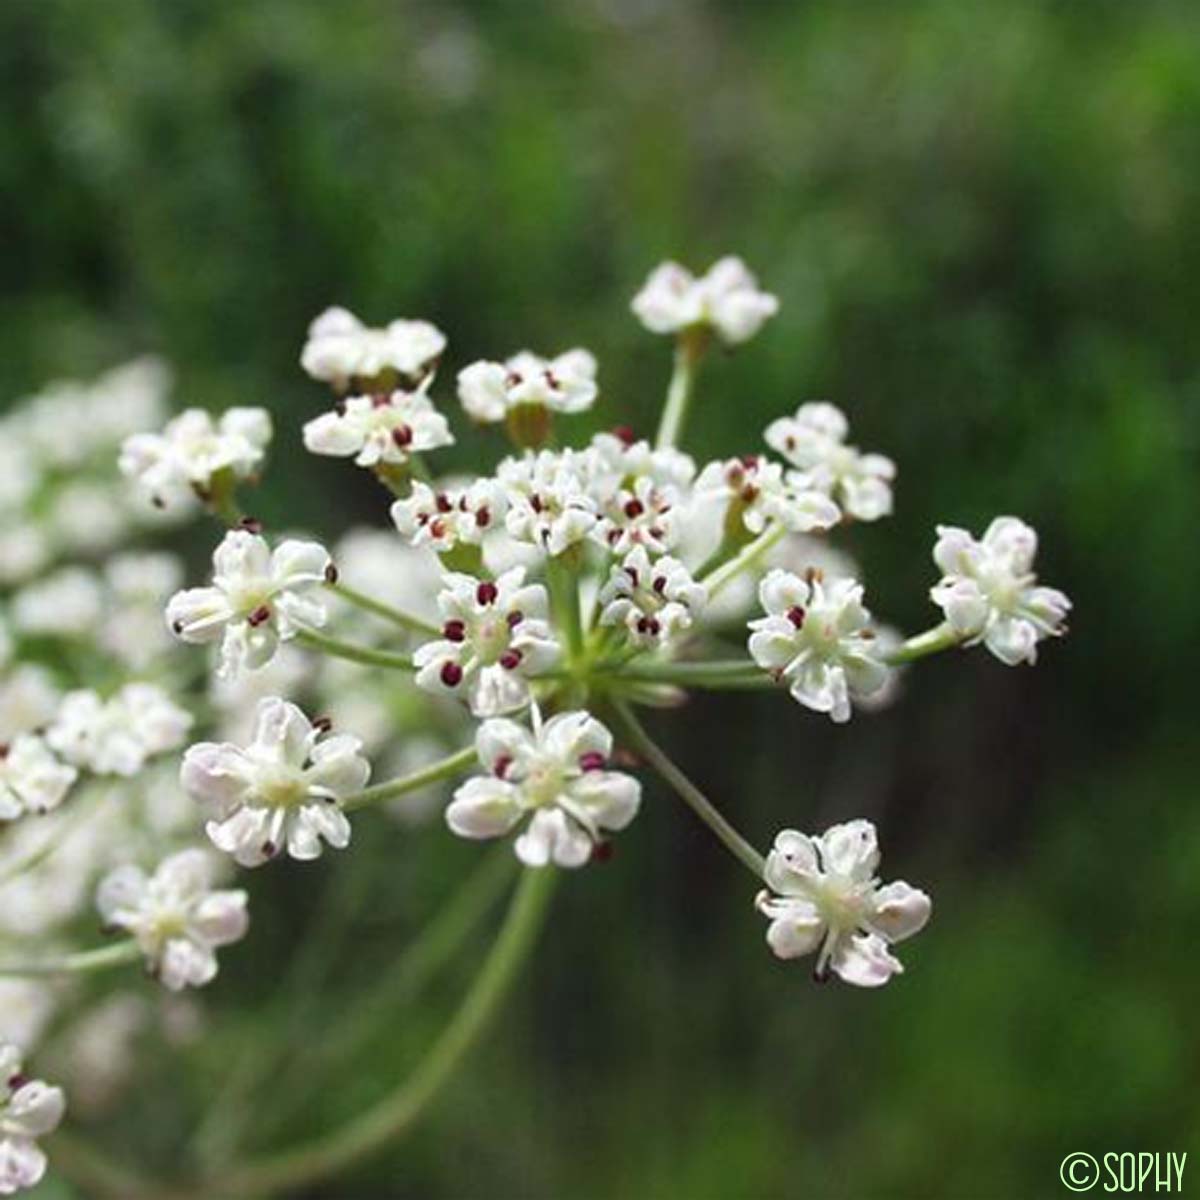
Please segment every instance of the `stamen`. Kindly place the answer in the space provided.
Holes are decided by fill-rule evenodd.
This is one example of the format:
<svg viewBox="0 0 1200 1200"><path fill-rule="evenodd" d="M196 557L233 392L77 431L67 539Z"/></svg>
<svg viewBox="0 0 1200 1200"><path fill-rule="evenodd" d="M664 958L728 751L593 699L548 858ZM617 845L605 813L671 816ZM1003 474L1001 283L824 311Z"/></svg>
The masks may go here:
<svg viewBox="0 0 1200 1200"><path fill-rule="evenodd" d="M443 684L448 687L455 687L461 682L463 675L463 670L458 664L452 661L448 661L441 666L440 677Z"/></svg>
<svg viewBox="0 0 1200 1200"><path fill-rule="evenodd" d="M495 583L490 581L484 581L478 585L476 593L477 602L481 605L489 605L494 604L498 597L498 589Z"/></svg>
<svg viewBox="0 0 1200 1200"><path fill-rule="evenodd" d="M504 668L508 670L514 670L519 666L522 660L523 656L521 651L512 647L502 655L499 660L499 664Z"/></svg>
<svg viewBox="0 0 1200 1200"><path fill-rule="evenodd" d="M325 568L324 576L326 583L332 585L337 583L339 578L339 571L336 565L331 562Z"/></svg>
<svg viewBox="0 0 1200 1200"><path fill-rule="evenodd" d="M800 606L792 606L787 610L786 617L793 625L798 630L803 627L806 617L806 610Z"/></svg>
<svg viewBox="0 0 1200 1200"><path fill-rule="evenodd" d="M465 622L459 619L452 619L445 622L442 632L445 639L457 643L461 642L465 640Z"/></svg>
<svg viewBox="0 0 1200 1200"><path fill-rule="evenodd" d="M247 622L252 628L256 628L271 619L271 608L266 604L261 604L248 615Z"/></svg>
<svg viewBox="0 0 1200 1200"><path fill-rule="evenodd" d="M582 771L587 772L605 769L607 762L606 757L598 751L589 751L580 756L579 761L579 766Z"/></svg>
<svg viewBox="0 0 1200 1200"><path fill-rule="evenodd" d="M405 424L394 429L391 436L394 443L400 448L404 448L410 445L413 440L413 430L409 425Z"/></svg>

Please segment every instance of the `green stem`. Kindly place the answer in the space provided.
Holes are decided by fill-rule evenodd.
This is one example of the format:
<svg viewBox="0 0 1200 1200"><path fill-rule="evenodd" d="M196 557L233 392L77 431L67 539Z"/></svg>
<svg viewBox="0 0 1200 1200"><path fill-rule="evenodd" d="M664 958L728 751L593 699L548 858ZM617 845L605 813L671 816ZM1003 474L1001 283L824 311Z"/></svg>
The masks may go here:
<svg viewBox="0 0 1200 1200"><path fill-rule="evenodd" d="M333 1132L295 1149L253 1160L210 1182L202 1194L207 1196L264 1195L307 1187L361 1160L407 1131L437 1096L481 1036L531 952L544 919L558 874L553 868L527 870L520 881L499 935L458 1010L411 1076L373 1106Z"/></svg>
<svg viewBox="0 0 1200 1200"><path fill-rule="evenodd" d="M682 771L650 737L627 705L617 700L612 705L632 744L734 855L757 878L761 879L765 864L764 859L734 828Z"/></svg>
<svg viewBox="0 0 1200 1200"><path fill-rule="evenodd" d="M710 333L706 326L681 331L676 343L673 370L655 441L656 448L663 449L675 446L681 437L688 414L693 393L697 366L710 341Z"/></svg>
<svg viewBox="0 0 1200 1200"><path fill-rule="evenodd" d="M942 651L961 645L965 639L946 622L909 639L886 656L886 661L891 665L903 665Z"/></svg>
<svg viewBox="0 0 1200 1200"><path fill-rule="evenodd" d="M441 635L438 627L422 619L368 596L341 582L326 584L333 592L355 606L393 623L411 632L435 638Z"/></svg>
<svg viewBox="0 0 1200 1200"><path fill-rule="evenodd" d="M315 651L355 662L409 672L414 670L410 656L380 650L332 637L308 628L297 631L296 639L300 644Z"/></svg>
<svg viewBox="0 0 1200 1200"><path fill-rule="evenodd" d="M475 746L470 746L462 749L447 757L393 780L371 786L349 796L341 803L344 811L350 811L395 798L428 785L453 776L469 768L478 761Z"/></svg>
<svg viewBox="0 0 1200 1200"><path fill-rule="evenodd" d="M573 559L573 549L547 561L547 581L555 613L564 630L568 652L568 665L573 666L580 664L584 643L578 576Z"/></svg>
<svg viewBox="0 0 1200 1200"><path fill-rule="evenodd" d="M765 689L777 686L773 678L750 660L634 663L601 673L610 682L625 680L641 682L673 684L712 690Z"/></svg>
<svg viewBox="0 0 1200 1200"><path fill-rule="evenodd" d="M741 573L755 565L787 534L787 528L779 523L769 526L751 542L746 545L732 558L715 568L701 580L710 598L714 597L718 594Z"/></svg>
<svg viewBox="0 0 1200 1200"><path fill-rule="evenodd" d="M134 940L124 940L113 945L71 954L58 959L9 963L0 963L0 977L34 977L93 973L135 962L142 958L142 952Z"/></svg>

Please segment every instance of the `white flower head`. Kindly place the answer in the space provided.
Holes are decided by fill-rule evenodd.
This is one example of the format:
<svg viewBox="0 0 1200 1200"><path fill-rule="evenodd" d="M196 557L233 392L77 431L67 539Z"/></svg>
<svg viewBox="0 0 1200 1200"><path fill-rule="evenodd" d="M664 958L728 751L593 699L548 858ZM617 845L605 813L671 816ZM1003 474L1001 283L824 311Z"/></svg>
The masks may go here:
<svg viewBox="0 0 1200 1200"><path fill-rule="evenodd" d="M415 480L409 497L393 502L391 516L398 531L414 546L428 546L440 554L462 543L476 545L503 520L507 505L503 490L495 480L482 478L461 487L434 488Z"/></svg>
<svg viewBox="0 0 1200 1200"><path fill-rule="evenodd" d="M20 1051L11 1043L0 1043L0 1195L11 1195L20 1190L34 1187L44 1177L47 1161L36 1140L53 1132L59 1126L65 1111L65 1099L61 1089L28 1077L23 1070Z"/></svg>
<svg viewBox="0 0 1200 1200"><path fill-rule="evenodd" d="M615 555L623 555L637 546L655 554L663 554L675 547L680 537L683 514L677 489L656 483L650 476L642 475L601 495L598 501L600 517L592 532L593 538Z"/></svg>
<svg viewBox="0 0 1200 1200"><path fill-rule="evenodd" d="M405 464L413 455L453 444L454 440L445 417L438 412L422 390L411 392L398 390L388 393L355 396L338 402L335 410L321 415L304 426L304 444L311 453L335 457L353 457L356 464L364 467Z"/></svg>
<svg viewBox="0 0 1200 1200"><path fill-rule="evenodd" d="M77 778L77 770L58 761L40 737L23 733L10 743L0 744L0 823L13 820L26 814L43 814L58 807Z"/></svg>
<svg viewBox="0 0 1200 1200"><path fill-rule="evenodd" d="M52 674L41 664L18 662L0 672L0 741L12 741L18 734L34 731L52 719L61 700L61 695Z"/></svg>
<svg viewBox="0 0 1200 1200"><path fill-rule="evenodd" d="M210 742L194 744L185 754L180 777L184 789L213 813L205 828L211 841L243 866L252 867L265 863L285 849L294 860L309 860L320 857L324 843L341 850L349 843L352 828L340 802L365 785L371 771L357 736L329 735L329 722L311 722L297 706L273 696L259 702L253 738L247 746Z"/></svg>
<svg viewBox="0 0 1200 1200"><path fill-rule="evenodd" d="M663 644L691 627L706 602L706 592L681 562L669 556L651 560L644 547L638 546L614 567L599 596L601 607L600 624L607 626L624 626L633 643L645 647Z"/></svg>
<svg viewBox="0 0 1200 1200"><path fill-rule="evenodd" d="M475 738L479 759L487 774L472 778L459 787L445 814L450 829L460 837L484 839L506 835L528 817L528 825L513 846L518 858L529 867L540 867L552 862L561 867L577 867L586 863L607 832L622 830L633 820L640 803L640 784L634 777L607 769L613 741L607 728L585 711L564 712L543 723L535 705L532 729L509 719L486 720Z"/></svg>
<svg viewBox="0 0 1200 1200"><path fill-rule="evenodd" d="M330 307L310 323L307 340L301 355L301 366L309 376L343 390L353 381L370 382L389 370L407 381L417 381L427 374L445 349L447 339L436 327L426 321L398 319L381 328L368 328L352 313L342 307Z"/></svg>
<svg viewBox="0 0 1200 1200"><path fill-rule="evenodd" d="M504 362L478 361L463 369L458 376L458 394L464 410L473 420L483 423L503 422L511 410L525 406L540 407L556 413L571 414L582 412L591 407L597 395L596 360L590 352L576 348L548 360L528 351L522 351Z"/></svg>
<svg viewBox="0 0 1200 1200"><path fill-rule="evenodd" d="M499 465L497 477L507 501L506 529L513 539L534 545L553 558L588 537L597 520L597 506L587 487L587 462L584 456L568 449L558 452L544 450L505 460Z"/></svg>
<svg viewBox="0 0 1200 1200"><path fill-rule="evenodd" d="M138 433L124 440L119 458L120 471L134 481L158 508L177 506L199 496L205 499L218 472L230 472L235 479L247 479L257 471L273 433L269 413L263 408L234 407L215 420L206 410L190 408L171 420L161 433Z"/></svg>
<svg viewBox="0 0 1200 1200"><path fill-rule="evenodd" d="M780 569L772 569L760 584L759 597L767 616L750 622L749 650L756 663L788 684L794 699L814 711L828 713L835 722L846 722L851 716L851 699L878 691L885 684L889 671L880 654L869 614L863 605L863 586L851 579L823 581L815 571L807 580Z"/></svg>
<svg viewBox="0 0 1200 1200"><path fill-rule="evenodd" d="M242 529L228 532L213 554L213 585L176 592L166 607L167 625L179 639L192 643L221 642L219 676L233 678L245 670L258 669L270 661L279 642L293 637L302 627L319 627L326 621L326 610L319 600L303 594L324 581L331 564L328 552L317 543L287 540L272 551L262 537Z"/></svg>
<svg viewBox="0 0 1200 1200"><path fill-rule="evenodd" d="M972 644L981 642L1001 661L1008 665L1036 662L1038 641L1065 633L1065 620L1073 605L1062 591L1037 585L1033 567L1038 538L1034 529L1015 517L998 517L991 522L982 539L977 541L965 529L939 525L933 558L945 576L931 591L933 602L942 608L951 627Z"/></svg>
<svg viewBox="0 0 1200 1200"><path fill-rule="evenodd" d="M70 763L102 775L132 776L140 771L148 759L180 746L193 722L191 715L173 702L160 686L143 682L133 682L125 685L107 701L91 690L79 690L66 694L45 736L50 747Z"/></svg>
<svg viewBox="0 0 1200 1200"><path fill-rule="evenodd" d="M101 616L104 598L102 586L94 573L86 568L72 566L62 568L45 577L27 585L13 599L11 616L14 627L20 632L37 636L76 637L90 633Z"/></svg>
<svg viewBox="0 0 1200 1200"><path fill-rule="evenodd" d="M553 666L561 651L547 622L548 599L543 586L524 584L525 568L518 566L506 571L494 581L482 581L466 574L448 573L437 601L444 621L441 639L420 646L413 655L417 685L429 691L464 696L475 716L492 716L520 708L530 700L529 680Z"/></svg>
<svg viewBox="0 0 1200 1200"><path fill-rule="evenodd" d="M769 890L761 891L755 905L770 921L766 941L779 958L790 959L818 952L813 977L823 982L830 970L847 983L865 987L879 987L904 969L887 947L918 932L927 923L932 907L928 895L900 881L882 886L875 874L880 859L875 827L865 819L832 826L823 835L810 837L790 829L779 833L765 863L764 878Z"/></svg>
<svg viewBox="0 0 1200 1200"><path fill-rule="evenodd" d="M794 416L776 419L765 431L765 441L801 472L797 477L801 485L825 492L838 502L844 511L862 521L873 521L892 513L892 486L896 471L893 461L881 454L865 453L845 443L849 424L840 409L826 401L801 404Z"/></svg>
<svg viewBox="0 0 1200 1200"><path fill-rule="evenodd" d="M841 518L841 512L836 503L825 493L809 486L799 477L785 478L782 466L757 454L707 463L696 482L696 497L701 502L721 501L737 510L748 532L756 535L764 530L771 520L777 520L792 532L810 532L832 528Z"/></svg>
<svg viewBox="0 0 1200 1200"><path fill-rule="evenodd" d="M596 434L588 447L589 483L599 499L618 487L627 486L639 477L647 477L660 487L681 494L690 486L697 472L693 458L673 447L654 448L644 439L639 439L630 427L620 426L613 430Z"/></svg>
<svg viewBox="0 0 1200 1200"><path fill-rule="evenodd" d="M240 890L212 890L213 863L208 852L193 847L169 856L150 876L134 865L119 866L100 882L95 903L105 924L111 928L125 930L136 939L151 974L171 991L203 986L216 976L218 969L216 949L242 939L248 927L247 894Z"/></svg>
<svg viewBox="0 0 1200 1200"><path fill-rule="evenodd" d="M731 345L742 343L755 335L764 323L778 311L777 298L759 288L756 278L738 257L726 256L713 265L706 274L698 278L679 264L668 261L655 268L631 303L632 310L646 328L655 333L674 333L701 326L711 326L723 341Z"/></svg>

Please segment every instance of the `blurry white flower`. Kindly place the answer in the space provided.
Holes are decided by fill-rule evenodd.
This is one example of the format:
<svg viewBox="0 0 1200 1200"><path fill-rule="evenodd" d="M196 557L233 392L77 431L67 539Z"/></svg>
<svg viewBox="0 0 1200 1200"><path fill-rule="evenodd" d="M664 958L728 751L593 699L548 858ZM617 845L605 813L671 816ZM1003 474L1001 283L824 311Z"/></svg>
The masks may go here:
<svg viewBox="0 0 1200 1200"><path fill-rule="evenodd" d="M972 644L983 642L996 658L1008 665L1036 662L1038 641L1065 633L1065 620L1072 606L1068 596L1056 589L1037 586L1033 566L1037 548L1037 534L1031 527L1013 516L994 519L979 542L964 529L940 525L933 556L945 577L930 591L933 602L942 608L951 627Z"/></svg>
<svg viewBox="0 0 1200 1200"><path fill-rule="evenodd" d="M43 528L30 522L0 529L0 582L10 585L26 581L47 565L53 554L53 545L48 532Z"/></svg>
<svg viewBox="0 0 1200 1200"><path fill-rule="evenodd" d="M54 1013L57 1003L54 989L47 981L21 978L0 978L0 1043L11 1043L28 1053L36 1045Z"/></svg>
<svg viewBox="0 0 1200 1200"><path fill-rule="evenodd" d="M161 433L138 433L124 440L119 459L120 471L135 482L158 506L165 507L189 502L195 495L205 498L219 472L230 472L236 480L247 478L257 470L272 435L271 419L266 409L237 407L228 410L215 421L210 413L196 408L188 409L170 421Z"/></svg>
<svg viewBox="0 0 1200 1200"><path fill-rule="evenodd" d="M427 545L439 553L452 549L460 543L476 545L504 518L506 503L503 490L494 480L483 478L460 488L440 488L436 491L425 483L415 480L408 498L395 501L391 508L391 515L398 531L414 546Z"/></svg>
<svg viewBox="0 0 1200 1200"><path fill-rule="evenodd" d="M149 683L136 682L125 685L107 701L91 690L79 690L66 694L45 736L50 747L69 762L98 774L135 775L152 756L175 748L181 744L193 720L189 713L174 703L162 688Z"/></svg>
<svg viewBox="0 0 1200 1200"><path fill-rule="evenodd" d="M757 664L787 683L794 698L813 711L828 713L835 722L846 722L851 716L851 698L876 692L886 683L888 668L880 656L869 614L862 603L863 586L850 579L824 582L815 574L808 581L776 568L763 579L758 593L767 616L750 622L749 652Z"/></svg>
<svg viewBox="0 0 1200 1200"><path fill-rule="evenodd" d="M33 635L70 637L91 633L100 616L103 602L103 593L99 582L93 573L83 567L67 567L23 588L13 599L11 614L13 624L20 632Z"/></svg>
<svg viewBox="0 0 1200 1200"><path fill-rule="evenodd" d="M78 775L74 769L59 762L39 737L23 733L10 743L0 744L0 823L13 820L25 814L42 814L58 807Z"/></svg>
<svg viewBox="0 0 1200 1200"><path fill-rule="evenodd" d="M73 552L92 554L113 546L128 532L129 516L115 491L116 481L79 480L64 484L53 495L43 523L60 547Z"/></svg>
<svg viewBox="0 0 1200 1200"><path fill-rule="evenodd" d="M882 886L875 874L880 859L875 828L869 821L857 820L831 827L820 837L810 837L792 830L780 832L766 861L763 877L770 890L760 892L755 905L770 921L766 940L776 955L786 960L819 951L813 977L823 981L830 969L847 983L867 987L880 986L904 969L887 946L917 933L927 923L932 907L929 896L901 881Z"/></svg>
<svg viewBox="0 0 1200 1200"><path fill-rule="evenodd" d="M494 581L483 581L461 573L447 573L437 601L443 618L442 639L422 645L413 655L417 685L429 691L464 695L474 715L491 716L517 709L529 701L529 679L545 671L557 660L560 650L546 621L548 603L545 589L539 585L524 585L525 568L515 567Z"/></svg>
<svg viewBox="0 0 1200 1200"><path fill-rule="evenodd" d="M20 510L33 495L42 480L36 456L23 438L18 422L10 417L0 422L0 511L7 515Z"/></svg>
<svg viewBox="0 0 1200 1200"><path fill-rule="evenodd" d="M126 991L107 996L87 1008L61 1038L56 1037L52 1050L57 1076L62 1079L71 1097L73 1113L93 1115L113 1101L120 1090L132 1077L138 1065L135 1042L148 1026L150 1018L150 1005L143 993Z"/></svg>
<svg viewBox="0 0 1200 1200"><path fill-rule="evenodd" d="M119 866L101 881L95 903L106 925L129 932L137 941L151 974L171 991L202 986L214 979L218 970L216 949L242 939L248 927L247 894L240 890L212 890L212 862L207 852L193 847L170 856L161 863L151 877L134 865Z"/></svg>
<svg viewBox="0 0 1200 1200"><path fill-rule="evenodd" d="M341 537L334 547L334 557L343 580L374 598L410 614L431 621L437 618L436 594L441 585L442 565L437 555L427 548L407 545L387 529L359 527L351 529ZM370 630L373 618L356 608L353 615L357 637Z"/></svg>
<svg viewBox="0 0 1200 1200"><path fill-rule="evenodd" d="M170 629L183 641L199 644L221 640L218 674L227 677L262 667L272 658L279 641L293 638L301 628L323 626L327 612L320 601L301 594L324 581L330 565L329 553L317 543L287 540L272 552L263 538L242 529L228 532L214 552L212 586L179 591L169 601L165 615Z"/></svg>
<svg viewBox="0 0 1200 1200"><path fill-rule="evenodd" d="M655 333L674 333L699 326L712 326L722 340L731 345L744 342L758 332L764 322L779 310L776 297L759 289L756 279L739 257L728 256L721 259L699 278L677 263L666 261L654 270L632 302L632 310L646 328Z"/></svg>
<svg viewBox="0 0 1200 1200"><path fill-rule="evenodd" d="M344 307L330 307L312 321L300 359L303 370L312 378L329 383L343 391L353 379L366 382L387 371L393 371L404 379L414 382L425 374L445 349L447 339L436 327L426 321L398 319L381 328L369 328Z"/></svg>
<svg viewBox="0 0 1200 1200"><path fill-rule="evenodd" d="M505 362L478 361L463 369L458 376L458 394L464 410L475 421L489 423L503 421L510 410L527 405L567 414L582 412L592 406L597 394L595 357L588 351L576 348L548 360L527 351L520 352Z"/></svg>
<svg viewBox="0 0 1200 1200"><path fill-rule="evenodd" d="M738 514L748 531L756 535L764 531L769 521L776 520L793 532L809 532L831 528L842 518L839 508L825 493L807 486L800 479L785 479L782 466L755 454L706 464L696 482L696 495L701 502L722 501Z"/></svg>
<svg viewBox="0 0 1200 1200"><path fill-rule="evenodd" d="M180 586L183 580L183 566L174 555L163 553L129 553L113 557L105 567L105 579L108 589L106 612L97 633L98 641L112 654L133 670L141 671L173 645L164 624L162 613L167 600Z"/></svg>
<svg viewBox="0 0 1200 1200"><path fill-rule="evenodd" d="M827 402L811 402L800 405L794 416L777 419L765 431L766 442L800 470L799 484L825 492L838 502L843 510L860 520L873 521L892 512L892 482L896 473L894 462L881 454L862 454L857 448L844 444L849 424L840 409Z"/></svg>
<svg viewBox="0 0 1200 1200"><path fill-rule="evenodd" d="M304 444L311 453L335 457L354 457L357 466L373 467L381 463L397 465L408 462L411 455L453 444L454 440L444 416L436 410L423 391L409 392L397 390L387 394L355 396L339 402L334 411L325 413L304 425Z"/></svg>
<svg viewBox="0 0 1200 1200"><path fill-rule="evenodd" d="M643 646L662 644L691 627L706 600L705 588L696 582L683 564L670 556L651 561L644 547L638 546L625 557L624 561L614 565L608 580L600 592L599 601L602 606L600 623L606 626L623 625L634 643Z"/></svg>
<svg viewBox="0 0 1200 1200"><path fill-rule="evenodd" d="M33 731L48 722L56 712L60 699L60 693L49 670L38 664L17 662L0 675L0 741L12 741L18 734Z"/></svg>
<svg viewBox="0 0 1200 1200"><path fill-rule="evenodd" d="M245 748L229 743L199 743L187 749L181 771L181 782L188 793L214 813L205 828L211 841L245 867L262 865L285 848L293 859L308 860L321 856L323 841L340 850L350 842L351 828L339 802L364 786L371 773L357 736L328 735L328 722L311 723L298 707L274 696L259 702L254 738Z"/></svg>
<svg viewBox="0 0 1200 1200"><path fill-rule="evenodd" d="M570 450L555 452L544 450L517 458L507 458L498 467L497 478L503 488L508 507L505 522L507 531L514 539L532 544L551 556L559 555L588 536L597 520L596 503L587 490L587 461L583 456Z"/></svg>
<svg viewBox="0 0 1200 1200"><path fill-rule="evenodd" d="M0 1195L10 1195L21 1189L34 1187L42 1178L46 1168L46 1157L37 1144L37 1139L51 1133L60 1123L65 1110L65 1099L61 1089L24 1075L20 1051L12 1044L0 1043Z"/></svg>
<svg viewBox="0 0 1200 1200"><path fill-rule="evenodd" d="M584 710L559 714L543 724L536 706L532 712L533 730L508 719L493 719L482 723L475 740L479 758L488 775L473 777L458 788L445 816L451 831L465 838L491 838L506 835L528 816L531 820L513 847L519 859L530 867L540 867L552 862L560 867L577 867L587 862L606 832L622 830L634 819L640 803L640 783L633 777L606 769L612 748L612 734L598 721Z"/></svg>

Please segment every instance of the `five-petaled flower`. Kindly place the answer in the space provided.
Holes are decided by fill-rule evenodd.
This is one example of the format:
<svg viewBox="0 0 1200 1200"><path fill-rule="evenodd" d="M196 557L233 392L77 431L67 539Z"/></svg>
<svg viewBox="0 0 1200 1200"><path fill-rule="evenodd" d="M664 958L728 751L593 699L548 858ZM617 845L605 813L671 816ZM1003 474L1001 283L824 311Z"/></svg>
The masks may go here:
<svg viewBox="0 0 1200 1200"><path fill-rule="evenodd" d="M690 628L707 600L705 588L694 580L687 568L674 557L665 556L652 561L643 546L638 546L614 567L599 595L601 608L600 623L605 626L623 626L633 644L645 647L664 643Z"/></svg>
<svg viewBox="0 0 1200 1200"><path fill-rule="evenodd" d="M101 881L96 896L97 909L108 928L127 931L137 942L151 975L172 991L208 984L218 973L217 948L239 941L248 929L247 894L240 890L213 890L213 865L209 853L196 847L180 851L163 860L151 876L132 863L116 868Z"/></svg>
<svg viewBox="0 0 1200 1200"><path fill-rule="evenodd" d="M7 822L27 814L39 814L51 811L61 803L77 777L76 769L58 761L41 738L31 734L20 734L10 743L0 744L0 822Z"/></svg>
<svg viewBox="0 0 1200 1200"><path fill-rule="evenodd" d="M409 496L393 503L390 514L397 529L413 546L427 545L438 553L449 551L459 544L479 545L488 532L500 526L507 508L503 489L492 479L480 479L461 487L440 487L436 490L421 481L414 481Z"/></svg>
<svg viewBox="0 0 1200 1200"><path fill-rule="evenodd" d="M525 569L519 566L505 572L492 582L459 573L447 573L437 602L444 620L441 639L420 646L413 656L417 684L426 690L463 696L476 716L493 716L520 708L530 700L529 681L553 665L561 652L547 622L548 599L542 585L524 585Z"/></svg>
<svg viewBox="0 0 1200 1200"><path fill-rule="evenodd" d="M763 532L769 522L775 519L792 532L812 532L832 528L841 518L840 508L826 493L810 485L804 478L792 473L786 477L782 466L758 454L707 463L696 481L696 494L699 499L724 502L727 506L727 521L740 519L746 530L755 535Z"/></svg>
<svg viewBox="0 0 1200 1200"><path fill-rule="evenodd" d="M931 591L932 600L942 608L952 629L970 643L982 642L996 658L1008 665L1036 662L1038 641L1065 633L1065 621L1072 603L1060 590L1037 585L1032 568L1037 548L1037 532L1018 518L1009 516L993 519L981 540L975 540L964 528L939 526L933 558L945 576Z"/></svg>
<svg viewBox="0 0 1200 1200"><path fill-rule="evenodd" d="M927 922L932 908L928 895L902 881L882 885L875 874L880 859L875 827L867 820L856 820L829 828L823 835L811 837L789 829L779 833L765 863L764 878L768 888L757 895L756 906L770 921L766 941L779 958L790 959L818 952L813 977L823 981L830 970L845 982L864 987L880 986L904 968L889 951L889 945L917 933Z"/></svg>
<svg viewBox="0 0 1200 1200"><path fill-rule="evenodd" d="M880 654L869 614L863 605L863 586L850 578L825 582L816 571L805 579L778 568L770 571L760 585L759 596L767 615L750 622L749 650L756 663L788 684L793 698L814 711L826 713L837 723L850 719L852 698L870 695L883 687L889 671Z"/></svg>
<svg viewBox="0 0 1200 1200"><path fill-rule="evenodd" d="M285 849L293 859L308 860L321 856L324 842L339 850L349 844L352 829L340 802L364 786L371 772L359 738L345 734L329 735L328 721L311 722L297 706L273 696L259 701L252 741L244 747L228 743L196 743L185 752L180 779L185 790L213 814L205 827L211 842L246 868L263 864Z"/></svg>
<svg viewBox="0 0 1200 1200"><path fill-rule="evenodd" d="M311 453L335 457L353 457L357 465L373 468L382 464L396 466L406 464L413 455L453 444L454 440L445 417L434 408L424 391L398 391L356 396L338 402L335 409L308 422L304 428L304 444Z"/></svg>
<svg viewBox="0 0 1200 1200"><path fill-rule="evenodd" d="M61 1122L65 1109L65 1100L62 1089L28 1077L24 1072L19 1049L11 1044L0 1041L0 1195L11 1195L20 1190L36 1186L44 1176L47 1163L46 1157L36 1140L53 1132Z"/></svg>
<svg viewBox="0 0 1200 1200"><path fill-rule="evenodd" d="M706 274L698 278L679 264L668 261L655 268L631 303L632 310L646 328L655 333L674 333L693 328L711 326L723 341L731 345L744 342L756 334L764 323L778 311L778 302L775 296L760 289L755 277L738 256L725 256L715 263Z"/></svg>
<svg viewBox="0 0 1200 1200"><path fill-rule="evenodd" d="M264 538L242 529L228 532L213 554L213 585L176 592L167 605L166 618L169 627L178 638L191 643L221 642L218 676L235 679L243 670L261 668L273 657L279 641L293 638L301 628L323 626L327 613L322 603L302 593L325 581L330 565L329 553L317 543L287 540L272 552Z"/></svg>
<svg viewBox="0 0 1200 1200"><path fill-rule="evenodd" d="M533 545L555 558L588 536L598 521L598 507L588 487L589 461L586 455L570 450L555 452L544 450L504 460L498 468L497 479L504 490L507 506L505 524L510 537Z"/></svg>
<svg viewBox="0 0 1200 1200"><path fill-rule="evenodd" d="M607 769L612 750L612 734L597 720L585 711L564 712L543 723L536 705L532 711L532 729L509 719L491 719L482 724L475 739L478 756L487 774L471 778L458 788L445 816L450 829L461 837L483 839L502 836L510 832L528 816L529 824L513 845L518 858L529 867L542 867L552 862L561 867L579 867L588 861L607 833L623 829L635 818L640 802L640 783L629 775Z"/></svg>
<svg viewBox="0 0 1200 1200"><path fill-rule="evenodd" d="M525 406L540 407L556 413L573 414L589 409L597 396L596 360L590 352L576 348L548 360L528 351L520 352L504 362L478 361L463 369L458 375L458 394L464 410L473 420L483 423L495 423L505 420L510 411Z"/></svg>
<svg viewBox="0 0 1200 1200"><path fill-rule="evenodd" d="M309 327L307 340L301 354L301 366L310 377L331 384L339 391L344 391L354 382L365 385L390 372L409 382L416 382L427 374L445 349L447 339L436 327L426 321L398 319L381 328L368 328L352 313L341 307L330 307L315 318Z"/></svg>

